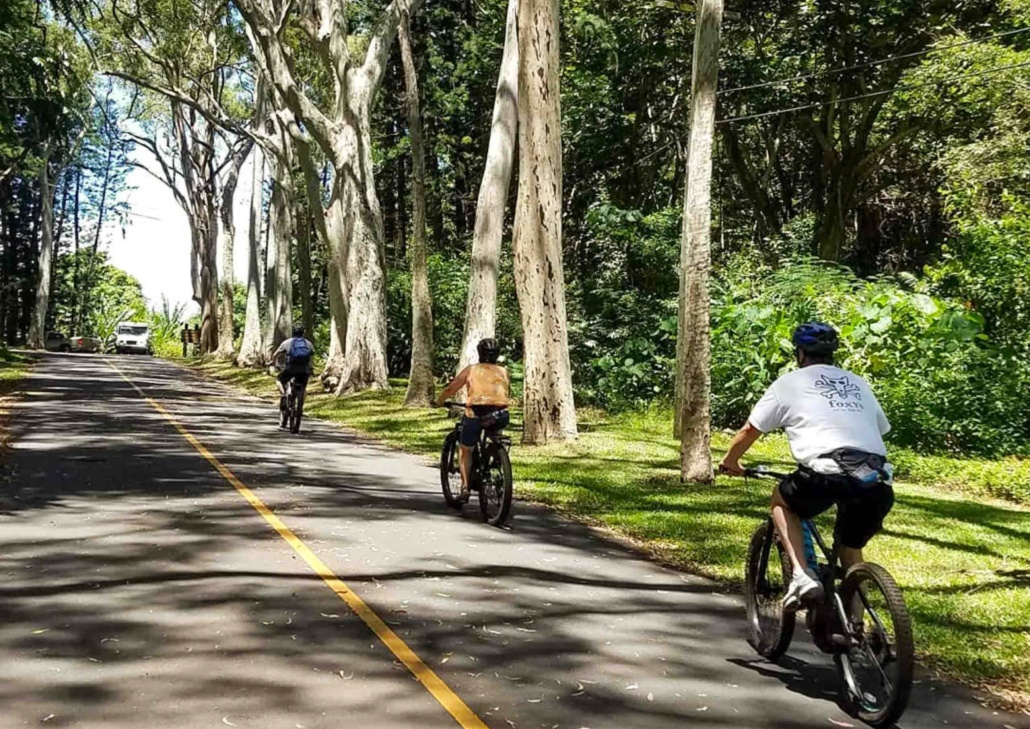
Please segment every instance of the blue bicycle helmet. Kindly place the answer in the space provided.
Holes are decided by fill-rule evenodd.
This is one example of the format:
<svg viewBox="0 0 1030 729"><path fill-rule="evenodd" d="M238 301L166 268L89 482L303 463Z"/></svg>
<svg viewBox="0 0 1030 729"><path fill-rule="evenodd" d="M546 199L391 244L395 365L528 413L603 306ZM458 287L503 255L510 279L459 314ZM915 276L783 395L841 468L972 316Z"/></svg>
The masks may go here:
<svg viewBox="0 0 1030 729"><path fill-rule="evenodd" d="M839 339L837 331L831 326L820 322L808 322L797 327L792 336L792 342L795 347L807 353L819 356L832 354L839 347Z"/></svg>

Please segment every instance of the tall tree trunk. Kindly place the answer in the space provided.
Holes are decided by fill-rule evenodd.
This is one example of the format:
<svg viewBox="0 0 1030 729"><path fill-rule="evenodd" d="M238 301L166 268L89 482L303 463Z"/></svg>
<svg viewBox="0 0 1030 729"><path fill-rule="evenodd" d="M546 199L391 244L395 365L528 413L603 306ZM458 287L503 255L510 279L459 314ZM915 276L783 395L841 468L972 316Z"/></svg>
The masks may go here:
<svg viewBox="0 0 1030 729"><path fill-rule="evenodd" d="M199 247L197 255L199 290L199 302L201 309L200 351L204 354L214 353L218 347L218 290L217 245L218 228L217 215L212 199L203 207L204 215L198 226L197 237Z"/></svg>
<svg viewBox="0 0 1030 729"><path fill-rule="evenodd" d="M405 12L400 21L398 42L400 47L404 71L409 130L412 156L412 172L413 230L409 251L412 280L412 347L410 373L404 404L409 407L429 407L434 400L435 386L433 371L433 315L427 268L426 232L425 166L418 92L417 73L412 55L408 26L408 17Z"/></svg>
<svg viewBox="0 0 1030 729"><path fill-rule="evenodd" d="M74 336L78 334L82 334L81 327L82 304L83 300L80 283L80 249L81 233L80 206L82 175L82 168L80 164L75 171L75 190L73 200L73 236L74 244L73 273L72 277L73 289L72 295L73 301L69 335Z"/></svg>
<svg viewBox="0 0 1030 729"><path fill-rule="evenodd" d="M312 277L311 248L312 218L313 212L307 203L297 205L296 235L297 243L297 261L298 267L297 290L300 298L301 320L309 339L313 338L314 328L314 318L312 292Z"/></svg>
<svg viewBox="0 0 1030 729"><path fill-rule="evenodd" d="M489 146L478 199L471 257L471 271L464 331L458 366L459 371L476 359L476 345L481 339L495 336L497 284L504 227L505 207L511 175L518 128L518 85L519 59L518 26L519 0L509 0L504 48L496 91Z"/></svg>
<svg viewBox="0 0 1030 729"><path fill-rule="evenodd" d="M34 349L42 349L44 345L46 317L49 308L51 285L51 266L53 254L54 192L50 184L50 149L47 149L42 156L38 180L41 205L41 241L38 260L37 285L28 336L28 346Z"/></svg>
<svg viewBox="0 0 1030 729"><path fill-rule="evenodd" d="M387 330L386 319L384 246L381 217L372 176L370 120L366 111L355 130L357 138L356 149L358 176L344 181L344 207L346 214L343 227L350 232L341 242L346 241L345 276L350 288L349 293L344 357L336 393L342 395L367 389L388 389L388 371L386 357Z"/></svg>
<svg viewBox="0 0 1030 729"><path fill-rule="evenodd" d="M219 210L221 226L222 267L220 321L219 326L219 343L216 356L225 359L232 359L235 353L234 318L234 247L236 230L233 207L240 171L253 145L253 141L247 141L239 149L234 152L223 183Z"/></svg>
<svg viewBox="0 0 1030 729"><path fill-rule="evenodd" d="M520 61L519 86L519 179L514 238L515 279L524 334L525 367L523 443L542 443L575 438L577 429L568 345L562 252L562 157L559 76L559 0L520 0L518 38Z"/></svg>
<svg viewBox="0 0 1030 729"><path fill-rule="evenodd" d="M268 159L272 174L272 189L269 213L266 273L266 310L265 335L266 355L270 355L281 343L291 335L292 325L292 243L294 235L293 216L294 201L292 171L288 155L284 152L280 157Z"/></svg>
<svg viewBox="0 0 1030 729"><path fill-rule="evenodd" d="M719 0L702 0L699 6L694 48L690 131L688 151L688 169L684 203L679 314L677 347L678 413L681 441L681 479L685 482L710 482L712 478L710 439L710 361L709 278L711 262L711 198L712 146L715 120L719 46L723 3Z"/></svg>
<svg viewBox="0 0 1030 729"><path fill-rule="evenodd" d="M248 252L247 297L244 331L239 354L236 361L239 367L261 367L265 362L263 339L261 327L260 298L260 241L262 218L262 192L264 157L260 148L256 148L253 155L251 182L251 195L249 215Z"/></svg>

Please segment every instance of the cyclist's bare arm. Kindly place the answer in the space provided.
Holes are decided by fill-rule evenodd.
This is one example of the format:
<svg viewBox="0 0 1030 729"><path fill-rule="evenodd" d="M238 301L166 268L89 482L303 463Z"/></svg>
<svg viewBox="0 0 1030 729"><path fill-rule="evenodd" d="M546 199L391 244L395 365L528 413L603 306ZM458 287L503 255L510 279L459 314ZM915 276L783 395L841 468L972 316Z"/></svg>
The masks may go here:
<svg viewBox="0 0 1030 729"><path fill-rule="evenodd" d="M735 435L720 465L720 470L737 476L744 476L744 470L739 463L740 459L760 437L763 433L755 427L748 421Z"/></svg>
<svg viewBox="0 0 1030 729"><path fill-rule="evenodd" d="M466 385L470 367L466 367L446 386L437 399L437 406L442 407L445 401L450 399Z"/></svg>

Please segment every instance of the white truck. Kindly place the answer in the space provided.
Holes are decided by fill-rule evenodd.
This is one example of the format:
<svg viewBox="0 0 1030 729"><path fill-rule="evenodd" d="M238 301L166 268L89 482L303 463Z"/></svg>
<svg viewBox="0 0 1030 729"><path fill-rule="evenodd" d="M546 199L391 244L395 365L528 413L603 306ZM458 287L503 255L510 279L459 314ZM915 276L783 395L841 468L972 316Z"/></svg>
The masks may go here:
<svg viewBox="0 0 1030 729"><path fill-rule="evenodd" d="M114 349L117 354L130 353L153 354L149 337L150 333L148 324L135 322L122 322L116 327Z"/></svg>

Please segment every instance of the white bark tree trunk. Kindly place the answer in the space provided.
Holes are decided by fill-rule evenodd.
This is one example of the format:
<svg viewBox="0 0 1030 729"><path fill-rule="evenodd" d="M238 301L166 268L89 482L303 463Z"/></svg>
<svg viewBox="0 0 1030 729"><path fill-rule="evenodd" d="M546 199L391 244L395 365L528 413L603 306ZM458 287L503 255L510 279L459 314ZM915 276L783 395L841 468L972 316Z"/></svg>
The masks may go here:
<svg viewBox="0 0 1030 729"><path fill-rule="evenodd" d="M278 158L268 158L272 176L272 189L269 212L266 274L266 307L265 334L266 356L270 356L283 340L291 336L292 324L292 243L294 235L293 214L294 194L289 140Z"/></svg>
<svg viewBox="0 0 1030 729"><path fill-rule="evenodd" d="M222 265L219 340L219 346L215 356L225 359L232 359L235 353L234 310L234 259L235 225L233 207L240 171L253 143L248 142L235 152L222 186L220 210L221 226L220 237L222 249Z"/></svg>
<svg viewBox="0 0 1030 729"><path fill-rule="evenodd" d="M559 0L521 0L519 11L519 186L515 220L514 253L515 280L524 332L525 370L523 443L543 443L576 438L577 429L568 345L562 252L562 157L559 76Z"/></svg>
<svg viewBox="0 0 1030 729"><path fill-rule="evenodd" d="M237 358L237 365L243 367L259 367L265 365L265 359L260 309L260 240L262 217L262 194L264 155L259 147L254 152L251 182L251 196L249 216L247 298L244 332L239 354Z"/></svg>
<svg viewBox="0 0 1030 729"><path fill-rule="evenodd" d="M404 402L407 407L428 407L434 402L435 384L433 373L433 317L427 267L425 165L418 91L417 73L411 50L408 28L408 18L406 14L401 19L399 30L399 43L404 71L409 130L412 155L412 174L413 232L409 252L412 280L412 345L410 375Z"/></svg>
<svg viewBox="0 0 1030 729"><path fill-rule="evenodd" d="M481 339L495 336L497 284L503 235L505 208L513 164L518 126L518 81L519 59L518 24L519 0L509 0L503 56L497 84L488 152L478 198L471 256L471 272L464 331L458 366L458 371L477 359L476 346Z"/></svg>
<svg viewBox="0 0 1030 729"><path fill-rule="evenodd" d="M54 213L53 207L54 191L51 186L49 165L50 153L49 148L42 156L38 178L41 203L41 238L38 262L38 281L33 311L28 336L28 347L41 350L44 346L46 318L49 307L54 239L53 235ZM55 175L56 180L60 175Z"/></svg>
<svg viewBox="0 0 1030 729"><path fill-rule="evenodd" d="M681 441L681 478L683 482L708 483L713 477L710 443L710 347L709 278L711 262L710 254L712 146L715 122L718 57L723 6L722 0L700 0L694 45L691 117L684 205L677 357L678 418Z"/></svg>

